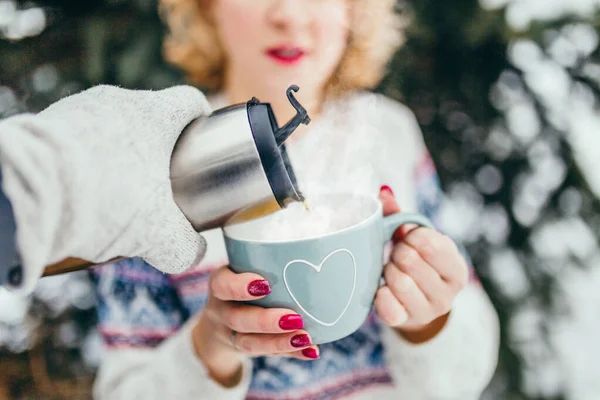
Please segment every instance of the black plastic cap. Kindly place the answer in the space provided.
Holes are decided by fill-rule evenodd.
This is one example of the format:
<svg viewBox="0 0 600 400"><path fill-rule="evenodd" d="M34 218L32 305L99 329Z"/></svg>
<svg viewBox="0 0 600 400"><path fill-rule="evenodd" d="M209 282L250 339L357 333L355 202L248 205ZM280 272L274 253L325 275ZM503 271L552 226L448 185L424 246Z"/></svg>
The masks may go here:
<svg viewBox="0 0 600 400"><path fill-rule="evenodd" d="M263 168L273 192L275 198L280 206L284 209L291 201L304 201L304 198L299 189L295 177L292 166L286 153L285 146L279 146L276 141L275 137L275 133L278 129L277 123L270 104L266 103L260 103L252 100L247 103L247 109L250 126Z"/></svg>

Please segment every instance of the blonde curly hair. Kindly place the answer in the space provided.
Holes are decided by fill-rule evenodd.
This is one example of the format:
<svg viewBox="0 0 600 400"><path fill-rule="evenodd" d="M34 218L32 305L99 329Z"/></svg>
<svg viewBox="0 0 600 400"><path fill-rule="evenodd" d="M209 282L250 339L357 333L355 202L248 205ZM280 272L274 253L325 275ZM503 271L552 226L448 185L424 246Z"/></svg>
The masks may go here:
<svg viewBox="0 0 600 400"><path fill-rule="evenodd" d="M348 46L337 69L332 75L325 89L327 95L336 96L351 91L375 88L384 77L387 65L394 53L404 43L403 30L406 22L395 10L397 0L349 0L351 4L351 13L350 32ZM222 89L226 59L223 48L218 39L217 31L206 1L200 0L159 0L161 15L169 27L169 34L165 40L164 47L165 56L167 60L184 71L191 82L207 90L218 91Z"/></svg>

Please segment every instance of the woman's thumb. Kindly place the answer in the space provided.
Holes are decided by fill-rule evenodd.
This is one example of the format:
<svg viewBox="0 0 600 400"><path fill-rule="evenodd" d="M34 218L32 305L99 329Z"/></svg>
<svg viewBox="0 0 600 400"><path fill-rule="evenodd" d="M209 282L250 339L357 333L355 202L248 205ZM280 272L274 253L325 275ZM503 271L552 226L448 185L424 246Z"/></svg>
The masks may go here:
<svg viewBox="0 0 600 400"><path fill-rule="evenodd" d="M399 213L401 210L397 202L394 194L391 188L387 185L383 185L380 189L379 198L382 204L383 210L383 215L386 216L396 213ZM402 240L410 231L416 227L416 226L409 224L398 227L394 233L393 238L394 242L398 242Z"/></svg>
<svg viewBox="0 0 600 400"><path fill-rule="evenodd" d="M400 212L400 208L397 202L394 194L391 188L387 185L383 185L380 189L379 198L382 204L383 210L383 215L385 216Z"/></svg>

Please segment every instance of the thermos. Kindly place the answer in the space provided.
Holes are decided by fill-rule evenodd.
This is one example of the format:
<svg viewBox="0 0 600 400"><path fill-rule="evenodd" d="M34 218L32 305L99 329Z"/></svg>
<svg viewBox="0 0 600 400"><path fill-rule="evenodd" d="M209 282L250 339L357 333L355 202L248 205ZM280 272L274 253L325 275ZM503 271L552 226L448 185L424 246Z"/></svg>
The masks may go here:
<svg viewBox="0 0 600 400"><path fill-rule="evenodd" d="M284 126L280 127L270 105L253 98L245 103L233 105L216 110L207 117L201 117L193 121L184 129L173 150L171 166L171 181L175 201L189 221L198 232L222 226L233 215L244 209L244 218L248 219L260 217L286 207L291 202L305 201L299 188L285 146L285 140L302 124L309 124L310 120L305 109L293 95L299 90L295 85L289 87L286 92L289 101L296 111L296 115ZM68 259L62 262L49 266L45 269L44 276L84 269L97 265L84 260Z"/></svg>
<svg viewBox="0 0 600 400"><path fill-rule="evenodd" d="M216 111L207 118L201 118L192 122L183 132L176 145L172 156L171 179L175 201L198 232L220 226L233 214L245 208L255 209L257 217L286 206L289 202L303 201L284 143L300 124L308 124L310 120L306 111L293 96L293 91L298 91L297 85L287 89L287 97L298 114L284 126L280 128L270 105L254 98L244 104L233 105Z"/></svg>

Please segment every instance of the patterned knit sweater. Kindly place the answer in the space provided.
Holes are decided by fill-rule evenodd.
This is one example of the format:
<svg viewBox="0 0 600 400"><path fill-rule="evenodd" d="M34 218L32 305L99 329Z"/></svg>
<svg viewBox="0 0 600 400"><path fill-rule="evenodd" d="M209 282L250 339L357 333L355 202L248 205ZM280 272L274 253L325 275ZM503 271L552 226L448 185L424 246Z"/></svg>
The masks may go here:
<svg viewBox="0 0 600 400"><path fill-rule="evenodd" d="M205 305L208 293L208 279L211 271L228 263L221 230L204 232L208 245L208 252L202 263L181 275L164 275L136 258L96 269L92 274L97 290L100 326L108 351L96 381L94 394L97 399L240 399L288 400L363 399L477 399L489 381L496 366L499 337L497 315L473 272L467 288L456 299L448 322L441 333L427 343L416 345L406 342L392 329L382 324L374 312L357 332L341 340L320 346L320 360L310 362L280 357L262 357L245 360L241 384L233 388L223 388L209 378L203 365L195 356L191 342L190 329ZM327 104L322 114L305 133L287 145L301 188L308 195L329 191L352 191L377 195L380 185L387 184L393 189L403 210L423 212L436 223L442 194L434 167L413 114L405 107L380 95L361 93ZM213 107L225 106L223 98L214 98Z"/></svg>

